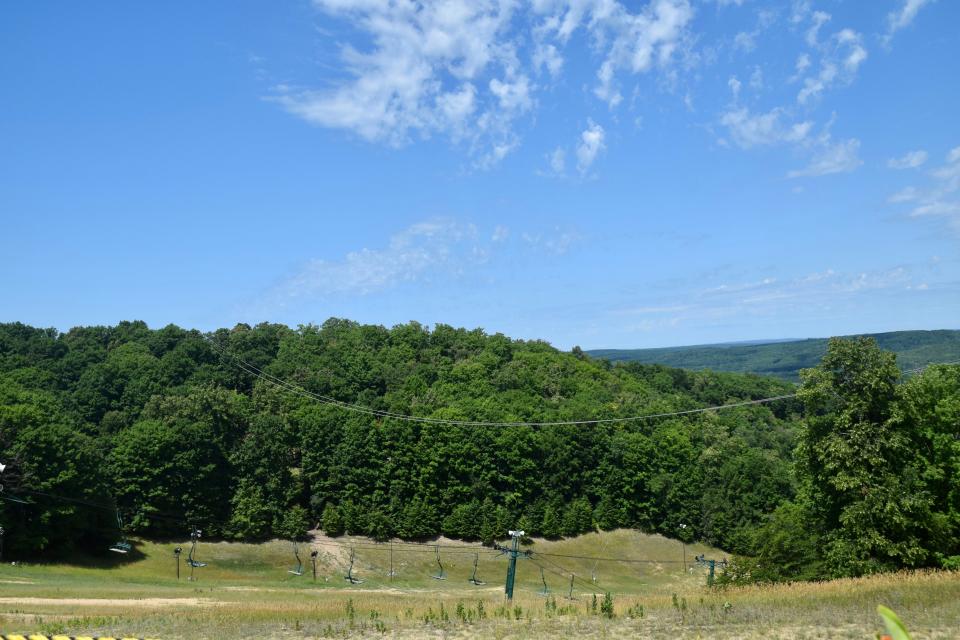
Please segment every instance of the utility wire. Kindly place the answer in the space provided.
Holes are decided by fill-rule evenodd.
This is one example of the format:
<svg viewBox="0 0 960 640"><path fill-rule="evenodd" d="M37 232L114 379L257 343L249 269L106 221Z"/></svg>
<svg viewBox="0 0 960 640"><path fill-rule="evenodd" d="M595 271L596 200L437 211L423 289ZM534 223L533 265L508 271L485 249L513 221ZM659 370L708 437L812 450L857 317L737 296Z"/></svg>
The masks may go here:
<svg viewBox="0 0 960 640"><path fill-rule="evenodd" d="M212 337L203 335L222 357L232 359L237 367L259 379L289 392L321 403L357 413L412 422L458 426L474 426L497 427L526 426L535 427L568 426L630 422L661 418L696 414L732 408L764 404L796 397L795 393L695 409L615 418L605 418L559 421L488 421L447 419L408 415L351 403L314 392L270 374L232 353ZM960 363L960 361L943 363L932 363L903 371L904 375L923 371L929 367L938 364L952 365Z"/></svg>
<svg viewBox="0 0 960 640"><path fill-rule="evenodd" d="M590 556L541 552L534 552L538 556L557 557L571 559L578 559L588 561L598 561L641 564L639 563L655 563L659 564L672 563L682 563L682 560L668 560L646 559L636 559Z"/></svg>
<svg viewBox="0 0 960 640"><path fill-rule="evenodd" d="M485 546L464 544L458 545L417 543L413 542L400 541L392 543L396 546L411 547L399 549L399 551L434 553L437 548L447 553L477 553L500 554L497 550ZM11 492L21 494L32 494L111 512L117 511L118 507L109 504L90 501L21 487ZM372 543L368 540L357 541L349 539L324 541L313 543L318 546L331 545L368 550L387 551L387 544ZM181 523L185 525L194 525L199 518L189 518L177 516L146 514L146 517ZM203 520L202 524L207 526L216 525L223 527L226 523L214 520Z"/></svg>
<svg viewBox="0 0 960 640"><path fill-rule="evenodd" d="M595 593L598 591L598 583L589 582L584 579L577 576L575 572L571 571L560 565L544 557L544 561L550 564L553 568L549 567L545 567L541 564L537 562L535 558L543 554L534 553L534 557L529 558L532 562L540 568L567 579L569 576L573 576L574 583L582 585L586 590Z"/></svg>
<svg viewBox="0 0 960 640"><path fill-rule="evenodd" d="M214 339L208 336L204 336L222 356L232 359L237 367L261 380L294 394L314 400L321 403L357 413L412 422L457 426L502 427L524 426L541 427L591 425L630 422L703 413L732 408L764 404L796 397L796 394L787 394L702 408L613 418L604 418L558 421L495 421L461 420L408 415L350 403L310 391L302 387L268 374L240 357L230 353Z"/></svg>

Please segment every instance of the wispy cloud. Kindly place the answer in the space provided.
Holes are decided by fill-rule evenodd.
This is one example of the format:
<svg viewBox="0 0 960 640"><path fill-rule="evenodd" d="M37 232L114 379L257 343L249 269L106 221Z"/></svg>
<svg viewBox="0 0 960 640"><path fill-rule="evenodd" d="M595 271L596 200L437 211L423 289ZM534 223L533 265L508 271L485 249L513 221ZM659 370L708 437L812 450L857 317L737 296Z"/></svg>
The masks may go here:
<svg viewBox="0 0 960 640"><path fill-rule="evenodd" d="M815 24L807 38L808 43L820 53L819 67L816 73L805 77L801 88L797 95L798 104L806 104L820 97L823 92L837 84L851 84L859 68L869 56L860 33L848 28L841 29L821 44L817 39L816 34L823 22L816 22L816 17L822 14L817 11L814 15ZM805 58L804 70L810 67L809 58ZM802 61L798 60L797 69L799 74Z"/></svg>
<svg viewBox="0 0 960 640"><path fill-rule="evenodd" d="M730 109L720 115L720 124L726 128L731 139L738 146L745 149L758 146L765 146L786 143L798 143L806 140L814 124L809 120L789 122L784 108L777 108L761 113L753 113L744 107Z"/></svg>
<svg viewBox="0 0 960 640"><path fill-rule="evenodd" d="M314 259L305 264L297 273L280 284L273 293L281 301L304 297L319 297L342 294L353 295L365 295L381 291L406 282L415 282L439 274L461 269L467 264L483 261L485 253L479 243L477 230L474 226L447 219L435 219L415 224L391 237L385 248L365 248L349 253L339 260Z"/></svg>
<svg viewBox="0 0 960 640"><path fill-rule="evenodd" d="M520 237L522 241L531 247L550 254L558 256L566 254L575 244L582 240L582 236L578 232L571 230L565 230L558 227L556 227L548 231L535 233L531 232L523 232Z"/></svg>
<svg viewBox="0 0 960 640"><path fill-rule="evenodd" d="M827 309L838 303L850 304L863 297L885 292L927 291L932 288L929 279L933 272L929 265L902 265L884 269L849 272L843 272L828 268L790 278L767 277L754 280L728 282L687 292L681 300L658 300L654 303L623 307L610 311L613 316L639 316L646 319L638 323L632 321L625 329L629 331L647 331L666 327L734 317L753 316L773 316L820 308Z"/></svg>
<svg viewBox="0 0 960 640"><path fill-rule="evenodd" d="M446 134L456 142L464 141L488 162L500 159L515 144L511 123L532 108L534 85L518 60L516 48L508 33L513 15L513 4L490 1L454 3L425 2L418 6L411 3L385 3L362 0L314 0L314 5L323 12L348 22L369 37L371 47L365 52L345 44L341 53L349 78L331 90L282 88L273 99L297 116L320 126L350 130L367 140L402 145L416 135Z"/></svg>
<svg viewBox="0 0 960 640"><path fill-rule="evenodd" d="M930 182L927 186L920 188L912 186L907 187L890 196L887 201L896 204L911 203L910 217L917 218L933 217L945 219L954 230L960 233L960 186L960 145L949 151L942 165L930 173Z"/></svg>
<svg viewBox="0 0 960 640"><path fill-rule="evenodd" d="M887 165L889 168L898 170L914 168L918 167L925 163L928 158L927 152L922 150L908 152L900 158L892 158L888 160Z"/></svg>
<svg viewBox="0 0 960 640"><path fill-rule="evenodd" d="M577 162L577 167L582 176L587 173L600 153L606 148L604 142L605 136L605 132L602 126L590 120L586 129L581 133L580 140L576 148Z"/></svg>
<svg viewBox="0 0 960 640"><path fill-rule="evenodd" d="M902 0L902 4L898 10L889 13L887 17L887 30L883 38L884 45L889 45L889 44L896 32L910 25L918 13L925 5L932 4L933 0Z"/></svg>
<svg viewBox="0 0 960 640"><path fill-rule="evenodd" d="M790 171L787 176L793 178L800 177L812 177L851 172L863 164L859 157L860 140L852 138L834 143L826 143L823 149L817 152L806 167L802 169Z"/></svg>
<svg viewBox="0 0 960 640"><path fill-rule="evenodd" d="M532 9L545 17L538 27L538 32L548 37L558 46L565 46L575 31L581 28L586 29L604 58L596 74L598 80L593 93L612 108L617 106L623 98L617 83L617 75L621 72L640 74L657 68L666 70L673 64L676 52L688 37L687 29L695 13L689 0L659 0L647 4L635 13L623 3L613 0L590 0L575 2L560 0L534 0Z"/></svg>
<svg viewBox="0 0 960 640"><path fill-rule="evenodd" d="M591 36L599 61L595 95L614 108L621 100L616 77L623 73L641 74L656 69L667 71L673 64L675 53L689 38L687 29L694 13L689 0L655 0L635 11L617 0L520 0L426 0L417 3L358 0L312 0L316 9L351 25L369 41L365 50L345 44L340 51L347 77L328 89L279 85L269 99L314 125L351 131L367 141L399 146L438 134L467 147L478 167L489 167L499 162L520 144L515 121L536 109L540 76L558 77L564 66L563 51L573 34L581 29Z"/></svg>
<svg viewBox="0 0 960 640"><path fill-rule="evenodd" d="M541 254L556 256L565 254L583 238L576 230L557 227L515 233L503 225L495 225L491 231L482 232L475 224L448 218L433 218L413 224L389 237L383 246L362 248L339 257L308 260L291 275L283 279L263 296L259 304L265 308L281 308L307 300L339 300L380 294L405 285L438 286L482 273L507 257L512 260L533 250Z"/></svg>

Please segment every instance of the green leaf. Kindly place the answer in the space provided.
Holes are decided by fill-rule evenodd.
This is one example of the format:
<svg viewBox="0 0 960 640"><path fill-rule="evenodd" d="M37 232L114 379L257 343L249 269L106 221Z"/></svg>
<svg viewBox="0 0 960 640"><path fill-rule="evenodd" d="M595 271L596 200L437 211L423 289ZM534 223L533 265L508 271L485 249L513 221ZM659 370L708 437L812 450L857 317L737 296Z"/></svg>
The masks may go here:
<svg viewBox="0 0 960 640"><path fill-rule="evenodd" d="M878 614L883 618L887 630L894 640L910 640L910 636L905 627L897 615L890 609L882 605L878 605L877 610Z"/></svg>

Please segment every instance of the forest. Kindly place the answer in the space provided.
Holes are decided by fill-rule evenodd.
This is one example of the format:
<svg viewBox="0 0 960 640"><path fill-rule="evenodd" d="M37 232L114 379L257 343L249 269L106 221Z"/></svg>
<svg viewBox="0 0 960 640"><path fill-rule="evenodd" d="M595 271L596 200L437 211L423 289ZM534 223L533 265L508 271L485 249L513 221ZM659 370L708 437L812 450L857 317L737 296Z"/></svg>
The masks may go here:
<svg viewBox="0 0 960 640"><path fill-rule="evenodd" d="M644 349L597 349L588 351L588 355L613 361L654 363L689 369L707 369L775 376L791 382L799 382L801 369L815 367L826 353L829 341L826 337L800 340L781 340L757 343L732 343ZM898 366L905 371L924 366L932 362L960 362L960 330L913 330L851 336L845 338L866 337L873 338L882 349L896 353Z"/></svg>
<svg viewBox="0 0 960 640"><path fill-rule="evenodd" d="M591 358L578 347L565 353L547 344L441 325L429 328L413 322L388 328L332 318L320 326L242 325L205 334L171 325L155 330L138 321L59 332L15 323L0 324L0 462L4 463L0 524L5 530L3 558L69 557L73 552L98 552L118 537L118 513L125 533L151 539L183 538L195 526L208 537L232 540L298 539L317 526L332 536L344 533L421 540L441 535L490 543L514 527L547 539L624 527L715 545L735 555L726 581L787 580L863 574L905 567L960 567L960 367L940 365L907 377L873 339L832 340L820 365L803 372L801 385L755 375L688 370ZM780 396L787 398L715 411L648 417ZM585 424L492 426L462 422L532 423L571 421Z"/></svg>

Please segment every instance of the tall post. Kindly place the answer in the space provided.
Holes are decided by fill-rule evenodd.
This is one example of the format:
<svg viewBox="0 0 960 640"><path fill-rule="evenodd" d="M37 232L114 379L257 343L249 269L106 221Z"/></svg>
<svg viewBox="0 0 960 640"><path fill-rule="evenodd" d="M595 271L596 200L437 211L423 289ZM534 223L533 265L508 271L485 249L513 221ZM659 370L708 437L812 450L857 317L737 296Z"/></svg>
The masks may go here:
<svg viewBox="0 0 960 640"><path fill-rule="evenodd" d="M684 530L688 527L686 524L680 524L679 526L681 530L681 535L680 533L681 538L682 552L682 569L683 573L686 573L685 547L685 541L683 537L685 532Z"/></svg>
<svg viewBox="0 0 960 640"><path fill-rule="evenodd" d="M708 560L709 566L709 573L707 581L708 586L712 586L714 582L715 574L715 568L716 560L712 559Z"/></svg>
<svg viewBox="0 0 960 640"><path fill-rule="evenodd" d="M520 538L526 533L520 529L519 531L511 530L507 533L512 537L512 547L508 552L509 556L508 569L506 579L505 592L507 600L512 600L513 596L516 573L516 564L519 553L519 544Z"/></svg>
<svg viewBox="0 0 960 640"><path fill-rule="evenodd" d="M179 546L175 548L174 553L176 560L176 573L178 582L180 578L180 555L182 551L182 547Z"/></svg>
<svg viewBox="0 0 960 640"><path fill-rule="evenodd" d="M318 551L313 549L311 552L312 574L313 578L313 582L316 582L316 566Z"/></svg>

